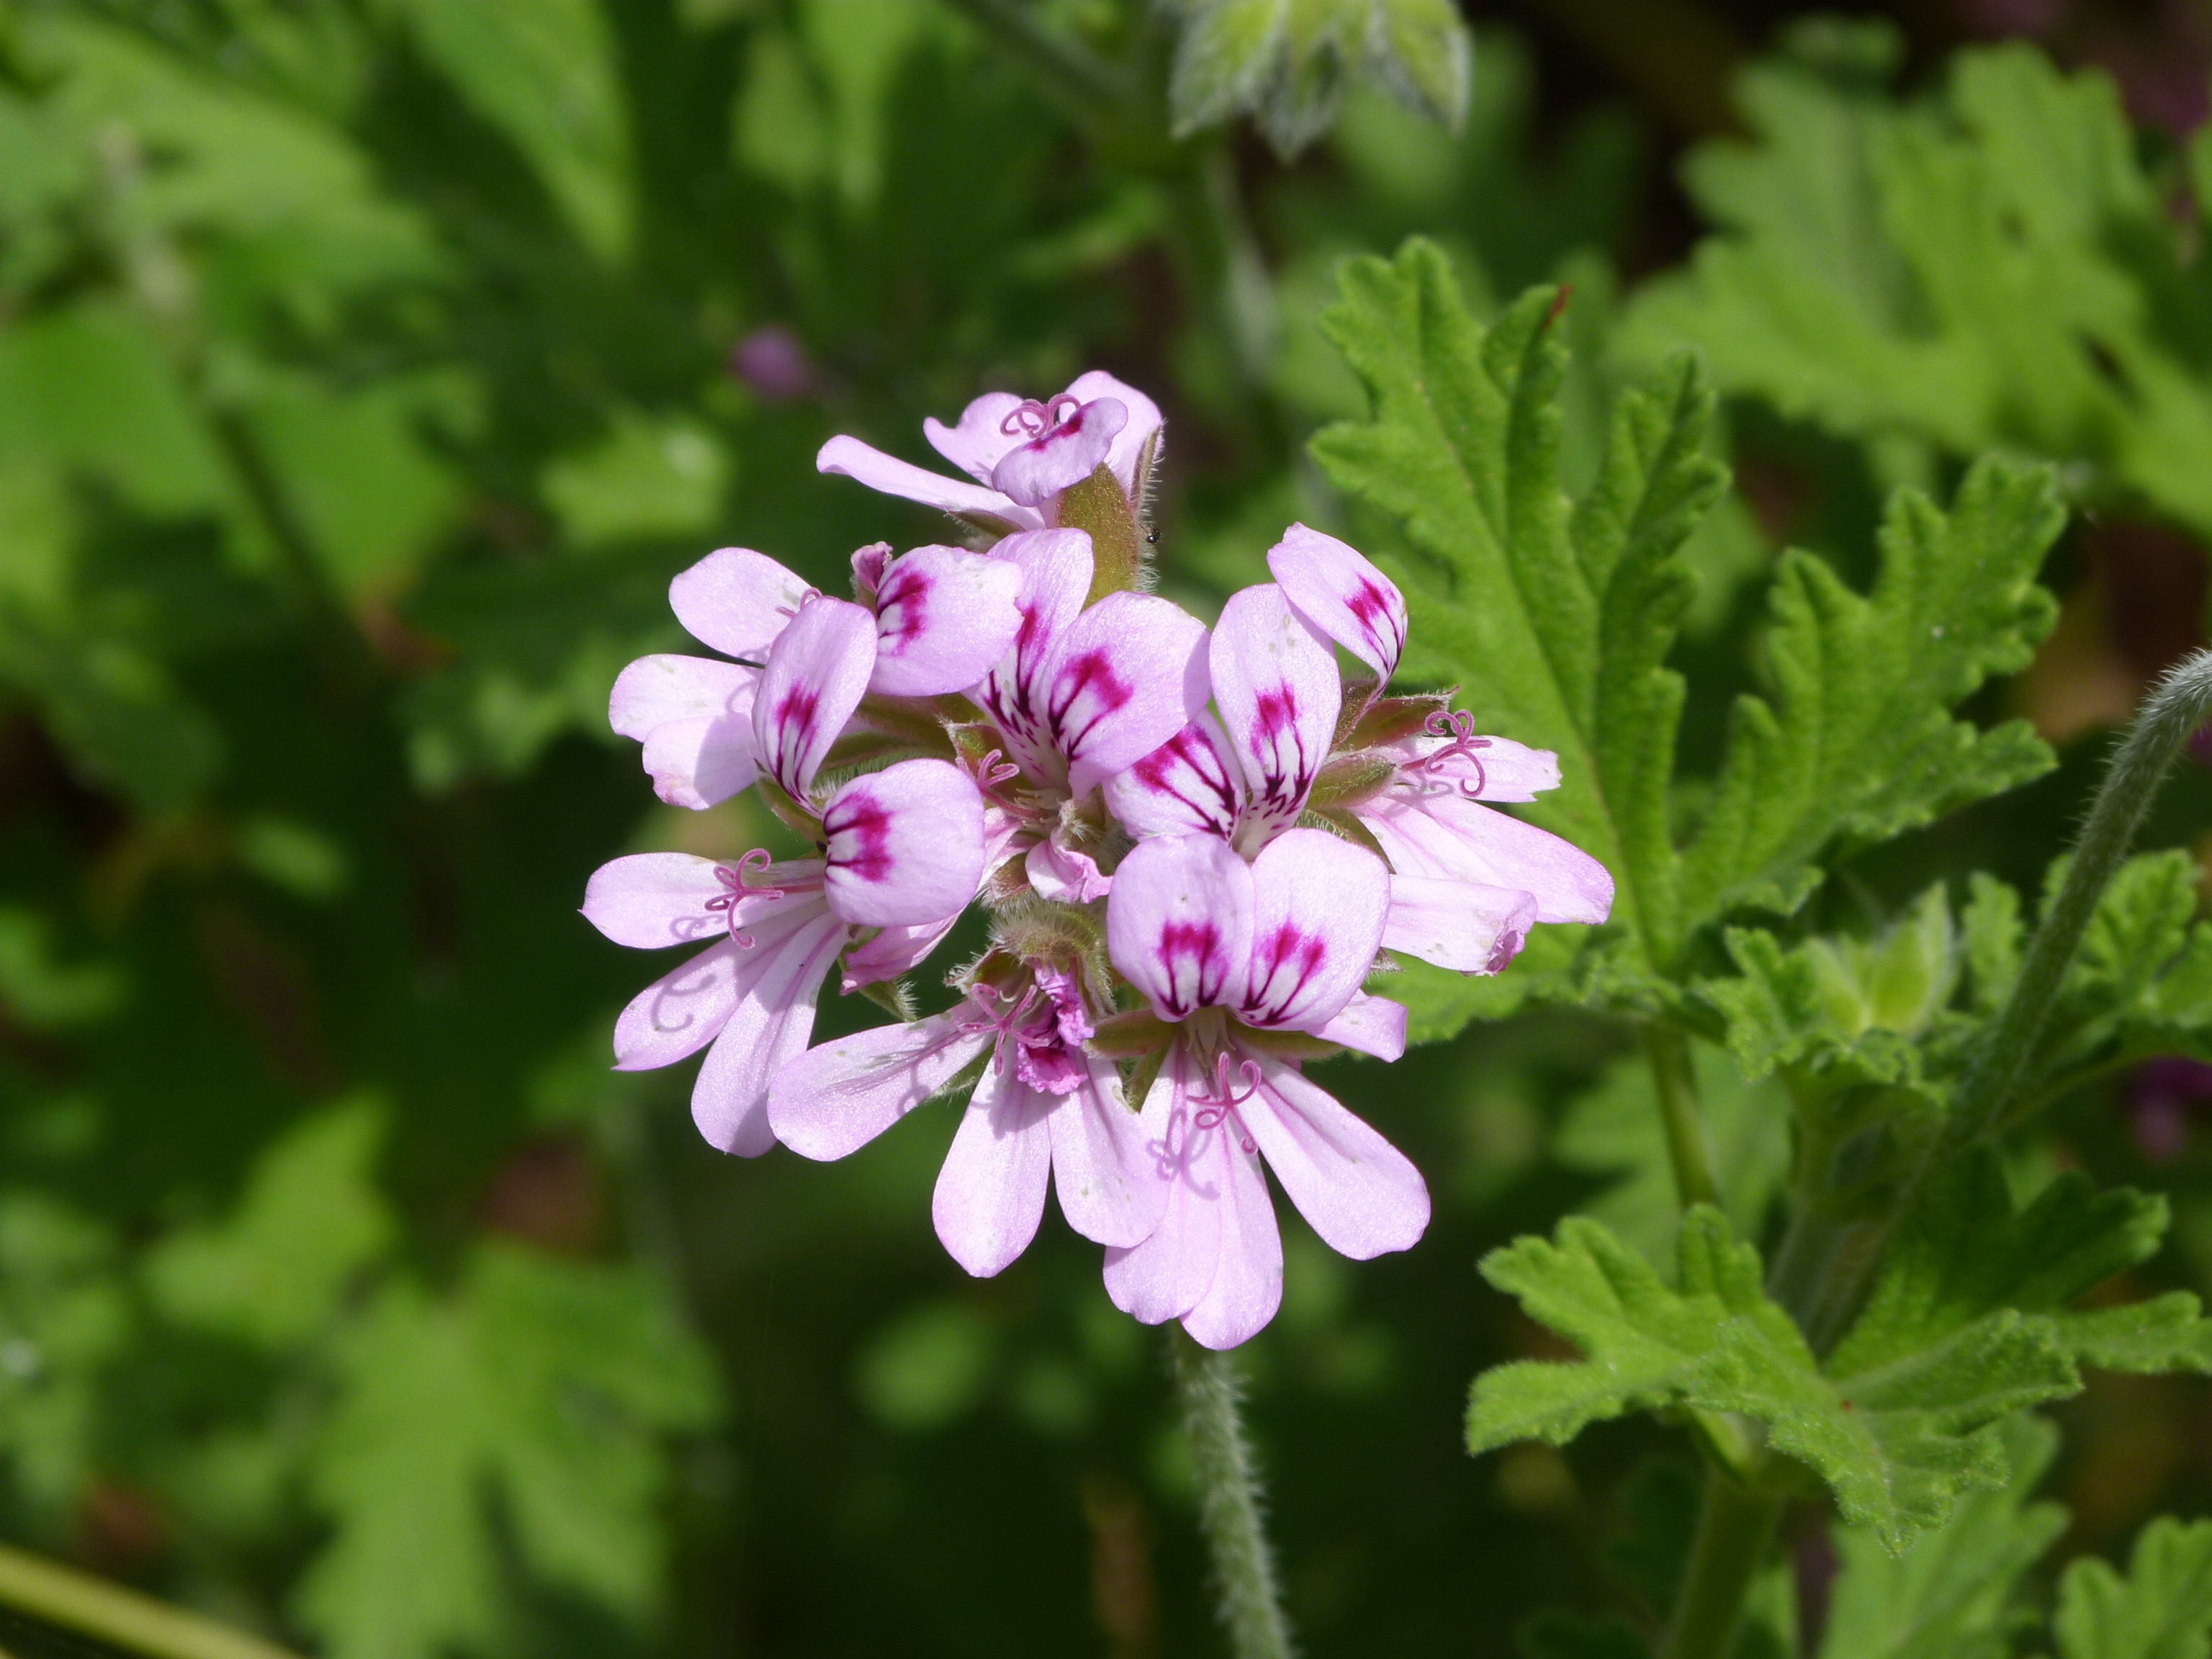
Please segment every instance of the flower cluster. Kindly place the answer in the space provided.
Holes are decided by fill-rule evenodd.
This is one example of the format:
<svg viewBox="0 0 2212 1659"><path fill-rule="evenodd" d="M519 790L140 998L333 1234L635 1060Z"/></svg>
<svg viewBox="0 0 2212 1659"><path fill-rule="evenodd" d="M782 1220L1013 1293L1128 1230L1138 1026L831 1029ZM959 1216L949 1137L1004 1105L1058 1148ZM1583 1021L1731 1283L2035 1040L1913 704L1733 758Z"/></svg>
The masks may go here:
<svg viewBox="0 0 2212 1659"><path fill-rule="evenodd" d="M1359 1260L1413 1245L1430 1215L1425 1182L1407 1158L1304 1074L1304 1062L1349 1048L1394 1060L1405 1048L1405 1009L1362 989L1386 949L1472 975L1504 969L1535 922L1602 921L1613 896L1607 872L1576 848L1485 803L1527 800L1559 782L1554 756L1474 732L1445 696L1391 693L1407 629L1400 591L1350 545L1293 525L1267 560L1275 581L1234 594L1211 630L1169 600L1135 590L1134 537L1163 424L1149 398L1096 372L1046 403L986 395L928 441L974 483L935 475L839 436L823 448L820 468L954 514L987 548L869 546L853 555L854 600L824 595L757 551L721 550L675 579L671 601L684 628L721 657L648 656L621 674L610 708L665 801L700 809L753 787L817 855L779 863L760 849L730 862L663 853L616 859L592 878L584 914L617 944L705 946L629 1004L614 1032L619 1068L659 1067L707 1048L693 1094L695 1120L713 1145L750 1157L779 1142L813 1159L844 1157L935 1096L969 1096L933 1199L938 1235L968 1272L997 1273L1034 1237L1050 1185L1070 1225L1105 1248L1105 1283L1116 1304L1147 1323L1178 1318L1200 1342L1227 1348L1265 1326L1279 1300L1283 1255L1261 1163L1328 1243ZM988 946L949 976L951 1008L809 1047L819 988L841 961L844 992L898 979L930 956L972 905L987 915ZM1368 671L1346 681L1337 648Z"/></svg>

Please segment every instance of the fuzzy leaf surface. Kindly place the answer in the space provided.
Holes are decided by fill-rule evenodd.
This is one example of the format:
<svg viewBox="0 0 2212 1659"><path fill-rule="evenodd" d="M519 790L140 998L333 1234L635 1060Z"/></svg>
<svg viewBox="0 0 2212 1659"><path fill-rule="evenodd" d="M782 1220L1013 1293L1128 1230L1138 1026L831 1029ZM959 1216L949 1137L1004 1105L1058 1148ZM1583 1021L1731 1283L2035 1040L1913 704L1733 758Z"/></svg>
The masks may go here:
<svg viewBox="0 0 2212 1659"><path fill-rule="evenodd" d="M1947 1521L1960 1494L2003 1484L2008 1470L1995 1423L2012 1411L2075 1391L2079 1378L2045 1322L2005 1311L1988 1316L1933 1347L1838 1383L1823 1376L1790 1317L1762 1293L1758 1251L1735 1238L1720 1212L1702 1206L1686 1217L1678 1247L1678 1285L1668 1287L1642 1257L1591 1221L1570 1217L1552 1243L1527 1237L1484 1259L1484 1276L1519 1299L1529 1316L1575 1343L1588 1358L1577 1363L1514 1361L1476 1379L1468 1419L1468 1447L1477 1452L1524 1437L1564 1443L1589 1423L1636 1410L1680 1407L1741 1414L1765 1424L1772 1446L1812 1468L1833 1490L1842 1513L1895 1551Z"/></svg>

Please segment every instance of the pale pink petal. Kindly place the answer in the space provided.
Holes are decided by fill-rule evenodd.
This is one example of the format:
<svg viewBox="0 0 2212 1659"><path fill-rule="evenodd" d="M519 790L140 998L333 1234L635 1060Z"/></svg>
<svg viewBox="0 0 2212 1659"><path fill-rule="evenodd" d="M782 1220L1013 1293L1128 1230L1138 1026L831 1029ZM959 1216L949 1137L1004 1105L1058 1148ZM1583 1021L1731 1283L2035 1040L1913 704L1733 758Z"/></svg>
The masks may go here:
<svg viewBox="0 0 2212 1659"><path fill-rule="evenodd" d="M1022 441L1018 432L1011 435L1005 429L1005 422L1025 401L1015 393L1000 392L985 393L968 404L956 427L948 427L931 416L923 422L926 438L941 456L983 484L988 485L994 468L1003 456Z"/></svg>
<svg viewBox="0 0 2212 1659"><path fill-rule="evenodd" d="M1108 458L1115 437L1127 427L1129 411L1118 399L1103 398L1078 406L1042 434L1017 444L996 462L990 481L993 488L1019 504L1042 510L1054 507L1060 492L1091 476Z"/></svg>
<svg viewBox="0 0 2212 1659"><path fill-rule="evenodd" d="M715 860L684 854L661 853L624 856L600 866L589 880L581 914L610 940L629 947L649 949L707 941L728 933L727 914L708 909L711 902L728 899L733 890Z"/></svg>
<svg viewBox="0 0 2212 1659"><path fill-rule="evenodd" d="M1556 752L1534 750L1504 738L1475 738L1472 752L1466 752L1448 736L1425 733L1395 748L1407 757L1405 786L1432 793L1456 791L1468 798L1495 801L1528 801L1560 784Z"/></svg>
<svg viewBox="0 0 2212 1659"><path fill-rule="evenodd" d="M866 943L847 953L841 989L848 994L866 985L896 977L912 969L933 951L957 924L960 915L957 913L936 923L883 929Z"/></svg>
<svg viewBox="0 0 2212 1659"><path fill-rule="evenodd" d="M1524 891L1439 878L1393 875L1390 885L1390 904L1382 940L1382 947L1463 973L1492 974L1508 963L1538 915L1535 898Z"/></svg>
<svg viewBox="0 0 2212 1659"><path fill-rule="evenodd" d="M769 1085L784 1066L805 1053L811 1037L821 984L849 935L847 927L824 910L819 910L788 933L771 936L764 927L756 931L757 945L746 956L751 972L740 976L738 998L699 1074L691 1097L694 1121L709 1144L738 1156L754 1157L767 1152L775 1140L768 1113Z"/></svg>
<svg viewBox="0 0 2212 1659"><path fill-rule="evenodd" d="M1108 951L1112 965L1147 999L1162 1019L1181 1020L1199 1007L1219 1003L1245 982L1252 948L1255 905L1253 872L1224 841L1212 836L1159 836L1141 842L1126 856L1115 872L1107 917Z"/></svg>
<svg viewBox="0 0 2212 1659"><path fill-rule="evenodd" d="M1363 992L1357 993L1334 1017L1311 1034L1317 1037L1391 1062L1401 1058L1407 1048L1407 1010L1397 1002Z"/></svg>
<svg viewBox="0 0 2212 1659"><path fill-rule="evenodd" d="M1085 905L1109 894L1112 879L1102 872L1094 860L1086 853L1049 838L1030 848L1024 858L1024 870L1032 889L1042 897L1057 902Z"/></svg>
<svg viewBox="0 0 2212 1659"><path fill-rule="evenodd" d="M1332 744L1341 701L1341 684L1332 648L1318 629L1292 608L1280 587L1269 584L1243 589L1226 602L1212 635L1209 655L1212 692L1228 742L1239 763L1247 790L1246 818L1259 836L1295 823Z"/></svg>
<svg viewBox="0 0 2212 1659"><path fill-rule="evenodd" d="M702 642L731 656L758 660L816 589L781 564L753 550L732 548L719 550L674 577L670 588L671 606L686 629Z"/></svg>
<svg viewBox="0 0 2212 1659"><path fill-rule="evenodd" d="M1137 839L1167 834L1210 833L1226 837L1233 834L1244 801L1243 778L1220 727L1211 713L1203 711L1164 744L1105 782L1104 799L1109 813Z"/></svg>
<svg viewBox="0 0 2212 1659"><path fill-rule="evenodd" d="M1164 447L1159 438L1164 423L1159 407L1150 397L1103 371L1091 370L1080 376L1066 388L1067 394L1085 404L1108 398L1121 403L1127 413L1126 422L1115 435L1105 460L1127 492L1134 497L1141 483L1137 470L1146 461L1148 445L1152 464L1156 465Z"/></svg>
<svg viewBox="0 0 2212 1659"><path fill-rule="evenodd" d="M653 1070L685 1058L712 1041L723 1030L738 996L738 978L745 952L732 939L725 938L651 985L632 1000L618 1018L612 1037L617 1071Z"/></svg>
<svg viewBox="0 0 2212 1659"><path fill-rule="evenodd" d="M1022 570L1003 558L952 547L930 546L911 550L885 568L877 590L878 659L870 688L888 696L924 697L968 690L1000 662L1014 641L1023 620L1016 601L1024 582Z"/></svg>
<svg viewBox="0 0 2212 1659"><path fill-rule="evenodd" d="M750 709L744 714L668 722L657 727L646 738L641 752L643 768L653 781L656 795L665 803L696 811L708 808L742 792L758 779Z"/></svg>
<svg viewBox="0 0 2212 1659"><path fill-rule="evenodd" d="M875 618L861 605L819 596L805 605L773 645L760 679L753 710L756 743L762 766L795 799L804 799L825 757L861 701L876 661Z"/></svg>
<svg viewBox="0 0 2212 1659"><path fill-rule="evenodd" d="M970 776L940 759L914 759L852 780L837 790L823 809L826 870L825 887L831 908L841 918L859 926L906 927L935 923L963 909L977 890L983 872L983 800Z"/></svg>
<svg viewBox="0 0 2212 1659"><path fill-rule="evenodd" d="M893 556L890 543L879 541L858 549L849 556L855 600L875 609L881 581Z"/></svg>
<svg viewBox="0 0 2212 1659"><path fill-rule="evenodd" d="M1215 1272L1204 1296L1182 1316L1183 1328L1200 1345L1213 1350L1231 1349L1253 1337L1272 1320L1281 1302L1283 1258L1279 1225L1258 1158L1246 1149L1239 1119L1233 1115L1216 1128L1198 1132L1197 1139L1205 1143L1188 1160L1182 1178L1204 1197L1209 1190L1219 1219Z"/></svg>
<svg viewBox="0 0 2212 1659"><path fill-rule="evenodd" d="M1537 902L1536 921L1547 922L1602 922L1609 913L1614 887L1611 876L1599 862L1563 839L1494 810L1448 793L1416 797L1395 790L1356 807L1356 812L1400 874L1440 877L1529 892Z"/></svg>
<svg viewBox="0 0 2212 1659"><path fill-rule="evenodd" d="M825 443L817 455L819 472L848 476L873 489L958 515L1001 521L1015 530L1043 528L1043 517L1032 507L1021 506L997 490L936 474L884 453L851 436L839 435Z"/></svg>
<svg viewBox="0 0 2212 1659"><path fill-rule="evenodd" d="M1268 843L1251 866L1254 913L1247 972L1233 975L1225 998L1241 1019L1255 1026L1313 1031L1325 1024L1342 1009L1371 970L1389 907L1390 875L1374 854L1319 829L1291 829Z"/></svg>
<svg viewBox="0 0 2212 1659"><path fill-rule="evenodd" d="M992 556L1012 562L1023 571L1024 585L1016 600L1021 618L1014 644L984 680L975 695L1009 745L1009 754L1038 784L1058 785L1065 781L1065 767L1054 748L1045 714L1046 678L1062 635L1082 611L1094 574L1093 551L1088 533L1073 529L1026 532L1005 538L994 549Z"/></svg>
<svg viewBox="0 0 2212 1659"><path fill-rule="evenodd" d="M1407 613L1402 594L1381 570L1346 543L1294 523L1268 556L1269 569L1292 605L1328 637L1370 667L1387 683L1401 657L1407 630Z"/></svg>
<svg viewBox="0 0 2212 1659"><path fill-rule="evenodd" d="M1053 1158L1048 1121L1054 1102L1018 1081L1011 1067L987 1066L974 1091L940 1170L933 1199L933 1218L939 1237L955 1261L973 1277L994 1277L1018 1258L1034 1237L1042 1213Z"/></svg>
<svg viewBox="0 0 2212 1659"><path fill-rule="evenodd" d="M1257 1095L1237 1108L1239 1115L1286 1194L1322 1239L1340 1253L1359 1261L1411 1247L1424 1233L1431 1212L1429 1196L1418 1169L1376 1131L1294 1068L1264 1056Z"/></svg>
<svg viewBox="0 0 2212 1659"><path fill-rule="evenodd" d="M992 1043L993 1032L970 1018L972 1009L965 1003L953 1012L926 1019L878 1027L821 1044L791 1060L771 1079L768 1110L776 1139L803 1156L823 1161L843 1158L870 1141L940 1091ZM963 1030L963 1023L976 1023L978 1030Z"/></svg>
<svg viewBox="0 0 2212 1659"><path fill-rule="evenodd" d="M1131 592L1115 592L1085 611L1064 631L1046 676L1042 707L1056 750L1067 763L1069 793L1079 799L1097 785L1149 754L1196 716L1209 696L1205 626L1169 600Z"/></svg>
<svg viewBox="0 0 2212 1659"><path fill-rule="evenodd" d="M1093 1056L1084 1056L1089 1073L1087 1084L1058 1099L1049 1120L1054 1184L1062 1212L1073 1231L1098 1243L1126 1247L1141 1243L1158 1225L1166 1201L1167 1182L1144 1120L1124 1103L1113 1065Z"/></svg>
<svg viewBox="0 0 2212 1659"><path fill-rule="evenodd" d="M735 715L748 721L760 671L737 664L678 654L657 654L634 660L618 675L610 696L610 725L618 734L642 741L659 726L675 721Z"/></svg>
<svg viewBox="0 0 2212 1659"><path fill-rule="evenodd" d="M1158 1226L1139 1244L1105 1249L1103 1284L1114 1304L1141 1322L1154 1325L1182 1316L1202 1299L1213 1281L1220 1249L1221 1218L1218 1183L1202 1186L1207 1176L1186 1164L1193 1149L1188 1133L1195 1109L1188 1104L1191 1068L1186 1050L1179 1043L1155 1080L1145 1107L1146 1149L1167 1188ZM1208 1146L1219 1136L1201 1136Z"/></svg>

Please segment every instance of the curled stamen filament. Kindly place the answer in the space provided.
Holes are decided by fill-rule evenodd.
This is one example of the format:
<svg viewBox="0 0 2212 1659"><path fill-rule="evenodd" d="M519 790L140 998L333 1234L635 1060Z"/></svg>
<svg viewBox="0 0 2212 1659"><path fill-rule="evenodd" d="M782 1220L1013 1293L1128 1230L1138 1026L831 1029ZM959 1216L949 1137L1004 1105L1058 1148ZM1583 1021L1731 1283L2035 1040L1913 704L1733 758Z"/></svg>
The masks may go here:
<svg viewBox="0 0 2212 1659"><path fill-rule="evenodd" d="M786 896L781 888L751 886L748 877L756 868L763 871L774 863L773 857L765 848L754 848L744 854L734 865L716 864L714 873L726 891L705 901L706 910L725 914L732 941L741 949L751 949L755 942L753 937L737 930L738 907L748 898L773 902Z"/></svg>
<svg viewBox="0 0 2212 1659"><path fill-rule="evenodd" d="M1019 766L1003 759L1003 750L994 748L973 764L972 775L980 791L988 795L994 795L1000 786L1019 775Z"/></svg>
<svg viewBox="0 0 2212 1659"><path fill-rule="evenodd" d="M1191 1120L1194 1129L1207 1132L1231 1120L1235 1121L1241 1149L1249 1154L1256 1152L1256 1146L1235 1109L1253 1097L1259 1091L1262 1073L1258 1062L1248 1059L1240 1063L1237 1069L1246 1086L1238 1093L1229 1080L1230 1057L1225 1053L1216 1056L1214 1075L1215 1096L1192 1096L1192 1103L1199 1108Z"/></svg>
<svg viewBox="0 0 2212 1659"><path fill-rule="evenodd" d="M1081 407L1080 400L1065 392L1045 402L1027 400L1010 412L1001 422L1001 434L1009 436L1025 435L1033 441L1057 428Z"/></svg>
<svg viewBox="0 0 2212 1659"><path fill-rule="evenodd" d="M1425 793L1450 793L1455 789L1468 799L1479 799L1486 789L1486 772L1475 750L1490 746L1491 738L1473 736L1474 715L1470 711L1455 709L1431 714L1424 723L1424 731L1432 737L1451 737L1452 742L1421 760L1419 769L1423 775L1431 777L1454 759L1464 759L1474 769L1474 779L1437 780L1423 784Z"/></svg>
<svg viewBox="0 0 2212 1659"><path fill-rule="evenodd" d="M957 1028L965 1034L994 1030L1003 1034L1018 1025L1042 994L1033 983L1024 986L1002 988L988 986L977 987L971 994L979 1001L987 998L1000 1003L1001 1011L995 1014L963 1020Z"/></svg>

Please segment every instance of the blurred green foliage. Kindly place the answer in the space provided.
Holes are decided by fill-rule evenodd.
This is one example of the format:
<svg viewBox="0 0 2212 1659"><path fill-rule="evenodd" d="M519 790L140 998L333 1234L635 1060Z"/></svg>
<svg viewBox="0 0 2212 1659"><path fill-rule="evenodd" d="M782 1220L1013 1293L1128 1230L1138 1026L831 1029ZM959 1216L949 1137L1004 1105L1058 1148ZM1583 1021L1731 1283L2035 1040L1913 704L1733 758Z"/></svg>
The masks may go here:
<svg viewBox="0 0 2212 1659"><path fill-rule="evenodd" d="M1403 573L1417 617L1413 665L1514 736L1560 748L1568 785L1537 811L1622 878L1621 926L1586 941L1544 939L1492 982L1402 971L1420 1051L1328 1080L1417 1158L1438 1198L1429 1237L1407 1258L1348 1265L1291 1224L1284 1313L1249 1355L1291 1611L1309 1652L1501 1650L1504 1630L1560 1601L1611 1621L1531 1626L1531 1651L1632 1655L1665 1618L1694 1494L1628 1419L1474 1462L1455 1440L1468 1376L1557 1340L1492 1293L1606 1265L1648 1304L1635 1321L1740 1322L1765 1393L1696 1352L1638 1386L1692 1407L1795 1424L1847 1513L1895 1540L1948 1523L1896 1561L1839 1524L1825 1640L1771 1570L1739 1651L2065 1656L2202 1652L2203 1524L2154 1523L2122 1573L2091 1558L2052 1574L2045 1468L2080 1510L2068 1549L2114 1548L2155 1507L2203 1507L2199 1385L2091 1380L2062 1420L2086 1434L2156 1398L2165 1438L2118 1474L2094 1478L2005 1403L2061 1395L2082 1368L2186 1369L2212 1155L2156 1167L2113 1106L2115 1079L2154 1054L2208 1054L2193 773L2154 820L2068 982L2050 1113L1959 1214L1981 1232L1909 1239L1854 1341L1820 1370L1790 1348L1746 1264L1768 1245L1806 1146L1889 1149L1818 1196L1846 1212L1941 1109L1966 1036L2017 971L2021 898L2063 847L2095 745L2053 748L1999 681L2027 664L2083 554L2058 503L2212 532L2202 459L2209 403L2199 220L2212 153L2132 131L2106 82L2017 46L1956 57L1910 91L1889 35L1802 27L1741 83L1750 135L1697 149L1686 175L1711 235L1633 292L1620 272L1649 243L1655 141L1623 109L1585 103L1540 125L1529 49L1501 31L1468 59L1448 9L1210 0L1165 18L1149 6L939 0L21 0L0 8L0 1534L343 1659L441 1655L1202 1653L1212 1639L1183 1450L1155 1340L1113 1312L1093 1249L1048 1230L1000 1279L967 1280L930 1237L927 1191L951 1122L943 1113L836 1168L711 1153L684 1118L685 1077L613 1077L605 1035L635 966L574 915L586 876L651 847L735 854L772 833L743 808L676 815L650 805L605 691L631 657L678 639L665 585L702 550L755 544L829 586L857 544L936 539L939 521L815 474L814 450L839 430L922 459L918 423L981 391L1111 368L1170 412L1160 580L1204 611L1237 586L1288 520L1335 526ZM1695 1031L1727 1218L1679 1226L1652 1085L1628 1018ZM2060 1162L2094 1176L2104 1231L2035 1310L2017 1281L1922 1293L2083 1188L2048 1178ZM1951 1341L1948 1419L1891 1378L1898 1407L1838 1431L1840 1367Z"/></svg>

